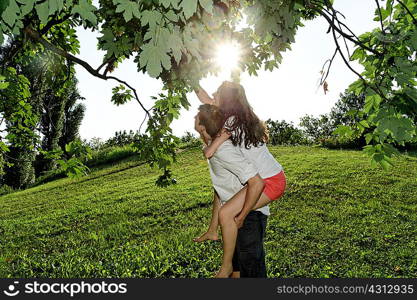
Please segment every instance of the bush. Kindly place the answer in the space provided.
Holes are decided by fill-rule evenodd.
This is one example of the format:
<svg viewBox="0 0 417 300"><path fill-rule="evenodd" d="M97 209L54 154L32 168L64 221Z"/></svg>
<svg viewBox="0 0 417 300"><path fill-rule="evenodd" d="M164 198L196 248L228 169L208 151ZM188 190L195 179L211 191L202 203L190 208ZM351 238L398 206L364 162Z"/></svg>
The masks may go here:
<svg viewBox="0 0 417 300"><path fill-rule="evenodd" d="M34 184L29 187L32 187L43 184L49 182L59 179L67 177L66 173L63 170L57 169L53 170L51 170L49 171L43 172L43 174L36 178L36 180Z"/></svg>
<svg viewBox="0 0 417 300"><path fill-rule="evenodd" d="M8 185L5 184L0 186L0 196L4 195L9 194L16 191L14 188Z"/></svg>
<svg viewBox="0 0 417 300"><path fill-rule="evenodd" d="M325 114L320 116L316 118L316 117L310 115L306 115L300 118L300 122L299 126L302 128L304 133L309 140L313 143L319 143L323 140L332 138L332 132L337 128L333 126L333 123L329 116Z"/></svg>
<svg viewBox="0 0 417 300"><path fill-rule="evenodd" d="M141 136L139 132L139 131L134 132L133 130L130 130L128 134L126 130L122 130L124 131L116 131L114 137L110 138L104 143L103 147L120 146L125 146L135 142L139 140Z"/></svg>
<svg viewBox="0 0 417 300"><path fill-rule="evenodd" d="M320 146L325 147L329 149L360 149L366 145L365 137L346 139L344 139L336 137L331 137L329 138L324 138L319 141L320 142Z"/></svg>
<svg viewBox="0 0 417 300"><path fill-rule="evenodd" d="M83 140L84 144L88 145L92 150L99 150L105 147L105 143L101 138L97 137L93 137L89 141Z"/></svg>
<svg viewBox="0 0 417 300"><path fill-rule="evenodd" d="M274 145L304 145L308 144L308 140L302 131L294 126L291 122L289 124L285 121L273 121L269 118L266 123L269 133L269 144Z"/></svg>
<svg viewBox="0 0 417 300"><path fill-rule="evenodd" d="M193 134L187 131L180 139L179 149L184 149L197 147L201 147L203 143L202 143L201 139L197 137Z"/></svg>
<svg viewBox="0 0 417 300"><path fill-rule="evenodd" d="M136 155L136 154L132 146L127 145L125 146L111 146L100 150L92 151L92 158L87 161L86 164L89 167L93 167L106 164L115 162L131 156Z"/></svg>

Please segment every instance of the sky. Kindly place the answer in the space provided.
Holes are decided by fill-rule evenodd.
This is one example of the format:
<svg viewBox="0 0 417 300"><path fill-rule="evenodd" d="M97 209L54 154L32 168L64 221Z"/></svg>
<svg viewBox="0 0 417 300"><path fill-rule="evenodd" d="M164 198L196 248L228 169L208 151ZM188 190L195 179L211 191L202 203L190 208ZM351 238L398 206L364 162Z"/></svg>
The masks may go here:
<svg viewBox="0 0 417 300"><path fill-rule="evenodd" d="M305 26L300 28L296 34L295 41L291 46L292 50L283 53L283 61L279 68L272 71L259 71L257 76L250 76L246 73L241 75L241 83L245 89L248 100L260 119L285 120L297 126L301 117L307 114L315 116L329 112L338 99L340 94L356 79L356 75L351 72L344 64L341 58L336 58L327 81L329 85L329 92L325 95L323 89L318 87L320 72L325 61L333 55L335 48L334 42L331 34L326 34L328 27L327 23L324 19L319 17L314 20L304 22ZM80 128L81 137L88 140L94 137L105 140L113 136L116 130L137 131L145 114L137 102L133 100L121 106L116 106L111 102L112 88L119 84L113 80L105 81L91 75L81 67L77 65L76 72L79 82L78 87L81 94L85 99L86 112ZM371 30L378 26L373 17L376 6L374 0L335 0L334 6L346 16L346 24L358 35ZM149 109L154 101L150 98L162 91L162 82L137 71L136 65L132 59L124 62L111 74L131 84L137 90L139 99ZM77 32L81 45L79 57L87 61L94 67L100 65L105 52L97 49L97 42L98 32L92 32L79 28ZM191 106L189 110L182 110L180 118L172 123L173 134L181 136L187 131L193 132L194 116L200 103L194 93L187 94ZM213 93L225 78L220 76L204 78L200 84L209 94ZM360 71L361 67L355 63L351 65Z"/></svg>

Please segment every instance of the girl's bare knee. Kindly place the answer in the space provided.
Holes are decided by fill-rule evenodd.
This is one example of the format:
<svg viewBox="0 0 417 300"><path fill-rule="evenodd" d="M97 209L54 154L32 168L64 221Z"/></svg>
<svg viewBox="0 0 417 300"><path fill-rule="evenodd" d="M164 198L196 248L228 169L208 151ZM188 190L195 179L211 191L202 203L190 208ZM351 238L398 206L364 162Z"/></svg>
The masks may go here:
<svg viewBox="0 0 417 300"><path fill-rule="evenodd" d="M219 213L219 221L220 225L224 225L233 220L233 217L229 211L228 211L224 206L220 208Z"/></svg>

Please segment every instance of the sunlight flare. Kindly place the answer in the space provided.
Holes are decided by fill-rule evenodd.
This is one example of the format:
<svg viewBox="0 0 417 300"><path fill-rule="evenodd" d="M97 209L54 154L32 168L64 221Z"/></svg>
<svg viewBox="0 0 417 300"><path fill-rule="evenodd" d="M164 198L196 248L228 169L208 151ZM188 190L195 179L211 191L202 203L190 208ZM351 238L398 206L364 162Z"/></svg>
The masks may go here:
<svg viewBox="0 0 417 300"><path fill-rule="evenodd" d="M238 70L238 64L240 59L241 51L239 44L236 42L226 42L219 45L216 50L215 57L215 61L221 72L227 76L230 76L232 72Z"/></svg>

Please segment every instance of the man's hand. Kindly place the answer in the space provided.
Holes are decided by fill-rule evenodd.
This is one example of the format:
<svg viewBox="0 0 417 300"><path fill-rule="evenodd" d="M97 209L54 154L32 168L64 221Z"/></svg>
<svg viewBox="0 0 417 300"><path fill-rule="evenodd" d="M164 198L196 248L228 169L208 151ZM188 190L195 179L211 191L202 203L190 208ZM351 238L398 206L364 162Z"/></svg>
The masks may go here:
<svg viewBox="0 0 417 300"><path fill-rule="evenodd" d="M211 143L211 138L204 128L203 130L199 131L200 136L206 146L209 146Z"/></svg>

